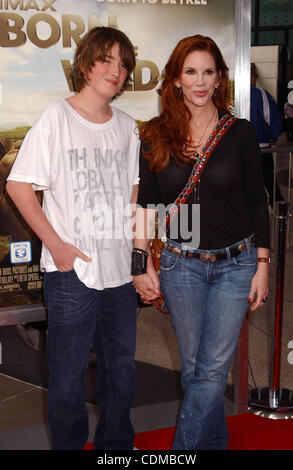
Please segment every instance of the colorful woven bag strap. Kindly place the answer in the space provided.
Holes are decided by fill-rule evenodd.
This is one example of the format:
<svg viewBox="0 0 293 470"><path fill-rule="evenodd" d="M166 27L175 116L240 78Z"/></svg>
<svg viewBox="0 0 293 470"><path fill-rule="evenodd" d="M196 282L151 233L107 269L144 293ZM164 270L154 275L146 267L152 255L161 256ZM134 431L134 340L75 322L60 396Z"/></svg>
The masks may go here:
<svg viewBox="0 0 293 470"><path fill-rule="evenodd" d="M193 168L190 176L188 181L186 185L170 208L166 216L166 232L173 218L178 211L180 211L180 206L185 203L191 193L196 185L208 160L220 141L232 125L237 119L237 118L229 114L225 114L218 122L208 139L198 159Z"/></svg>

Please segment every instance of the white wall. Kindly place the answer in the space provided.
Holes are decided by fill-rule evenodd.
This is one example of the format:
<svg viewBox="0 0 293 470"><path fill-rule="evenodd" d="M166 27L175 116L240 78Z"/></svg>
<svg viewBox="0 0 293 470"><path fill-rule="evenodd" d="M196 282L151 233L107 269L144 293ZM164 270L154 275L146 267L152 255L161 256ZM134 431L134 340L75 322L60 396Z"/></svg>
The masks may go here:
<svg viewBox="0 0 293 470"><path fill-rule="evenodd" d="M258 75L258 79L256 84L258 87L265 88L273 97L277 102L277 90L278 74L279 52L279 46L277 45L275 46L255 46L251 47L251 62L255 63L257 69Z"/></svg>

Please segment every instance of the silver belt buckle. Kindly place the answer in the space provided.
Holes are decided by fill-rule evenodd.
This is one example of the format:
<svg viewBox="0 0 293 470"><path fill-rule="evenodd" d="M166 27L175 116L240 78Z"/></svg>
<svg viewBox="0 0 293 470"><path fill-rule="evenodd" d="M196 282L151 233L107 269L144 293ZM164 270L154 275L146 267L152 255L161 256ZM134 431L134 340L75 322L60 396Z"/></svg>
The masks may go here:
<svg viewBox="0 0 293 470"><path fill-rule="evenodd" d="M182 251L179 247L173 246L172 248L172 252L175 254L180 256L182 252Z"/></svg>
<svg viewBox="0 0 293 470"><path fill-rule="evenodd" d="M245 247L246 249L246 244L247 243L243 242L239 244L238 247L237 247L240 252L244 251Z"/></svg>
<svg viewBox="0 0 293 470"><path fill-rule="evenodd" d="M200 256L199 257L201 261L208 262L215 262L216 260L216 255L212 253L200 253Z"/></svg>

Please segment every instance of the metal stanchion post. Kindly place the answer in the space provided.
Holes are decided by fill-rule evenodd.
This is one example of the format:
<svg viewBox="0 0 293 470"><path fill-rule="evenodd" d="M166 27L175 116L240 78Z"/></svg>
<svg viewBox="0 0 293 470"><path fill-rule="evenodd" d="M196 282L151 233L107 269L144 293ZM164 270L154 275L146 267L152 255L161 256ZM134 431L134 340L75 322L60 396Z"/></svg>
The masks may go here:
<svg viewBox="0 0 293 470"><path fill-rule="evenodd" d="M249 401L250 411L272 418L293 418L293 391L280 388L281 352L282 321L283 313L284 276L285 270L286 240L289 215L289 203L284 201L276 203L275 218L275 235L274 239L275 271L275 291L274 306L275 314L274 318L275 324L274 326L273 339L270 387L257 388L250 391L249 396Z"/></svg>

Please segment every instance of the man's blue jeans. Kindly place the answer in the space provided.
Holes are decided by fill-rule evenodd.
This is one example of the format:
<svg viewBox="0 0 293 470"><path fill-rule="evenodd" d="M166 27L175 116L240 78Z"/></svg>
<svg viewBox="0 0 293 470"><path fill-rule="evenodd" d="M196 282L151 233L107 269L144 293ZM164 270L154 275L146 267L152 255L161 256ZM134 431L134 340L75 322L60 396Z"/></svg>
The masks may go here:
<svg viewBox="0 0 293 470"><path fill-rule="evenodd" d="M161 260L161 290L167 302L177 336L182 366L181 381L184 392L184 399L172 449L226 449L228 436L224 407L224 394L229 370L244 318L249 306L248 299L252 278L256 271L256 248L248 244L246 238L246 249L233 259L227 248L228 258L214 262L204 262L197 258L190 259L183 255L179 256L163 249Z"/></svg>
<svg viewBox="0 0 293 470"><path fill-rule="evenodd" d="M134 358L136 342L136 312L137 298L132 283L118 287L101 290L89 289L79 280L74 270L67 272L53 272L45 273L44 289L46 302L48 307L48 344L49 388L48 395L49 421L53 450L78 450L83 448L88 438L88 416L85 404L86 400L84 377L89 351L92 345L98 357L98 369L97 400L100 411L100 417L94 440L95 449L133 449L134 431L130 421L130 411L134 396L136 376Z"/></svg>

